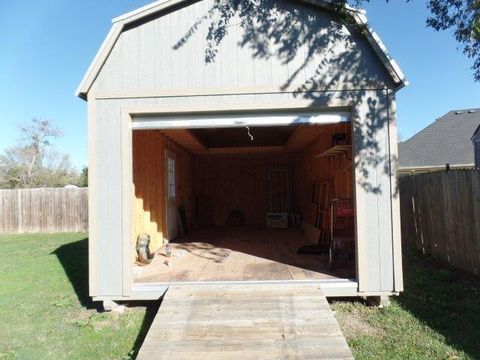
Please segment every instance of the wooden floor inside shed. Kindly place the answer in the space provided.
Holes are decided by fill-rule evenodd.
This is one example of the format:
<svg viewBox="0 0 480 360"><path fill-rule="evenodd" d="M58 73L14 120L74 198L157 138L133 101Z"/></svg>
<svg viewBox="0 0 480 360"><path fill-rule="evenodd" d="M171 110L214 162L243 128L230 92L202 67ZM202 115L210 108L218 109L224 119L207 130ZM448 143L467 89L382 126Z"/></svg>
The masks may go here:
<svg viewBox="0 0 480 360"><path fill-rule="evenodd" d="M275 229L260 227L212 227L212 228L196 231L173 243L173 256L167 259L164 247L159 250L150 264L142 267L134 265L134 279L136 283L156 283L218 281L263 281L286 280L319 280L345 278L355 278L354 260L338 259L334 272L328 268L328 255L297 255L297 250L308 242L300 230L291 228L285 229Z"/></svg>

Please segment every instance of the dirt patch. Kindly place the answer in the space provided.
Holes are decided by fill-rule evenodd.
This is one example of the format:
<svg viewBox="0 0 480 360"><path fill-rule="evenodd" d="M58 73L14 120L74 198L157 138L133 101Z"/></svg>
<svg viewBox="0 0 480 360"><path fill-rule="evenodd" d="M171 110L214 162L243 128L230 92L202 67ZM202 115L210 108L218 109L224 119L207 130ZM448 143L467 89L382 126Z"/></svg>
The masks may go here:
<svg viewBox="0 0 480 360"><path fill-rule="evenodd" d="M344 308L340 310L334 310L335 317L339 323L343 333L345 337L349 339L367 336L378 337L382 337L382 330L371 325L368 321L368 315L367 313L355 311L354 309L346 312Z"/></svg>

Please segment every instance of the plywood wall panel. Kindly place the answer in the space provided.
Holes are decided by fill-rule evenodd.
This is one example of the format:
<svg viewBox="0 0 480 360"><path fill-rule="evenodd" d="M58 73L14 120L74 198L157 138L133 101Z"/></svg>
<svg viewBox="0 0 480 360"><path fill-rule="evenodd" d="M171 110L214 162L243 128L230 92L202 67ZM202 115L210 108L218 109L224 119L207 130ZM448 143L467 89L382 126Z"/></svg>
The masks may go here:
<svg viewBox="0 0 480 360"><path fill-rule="evenodd" d="M342 156L338 156L330 158L314 158L319 154L329 149L332 145L332 136L336 133L347 133L347 142L351 143L351 125L346 123L336 125L324 126L322 131L317 138L306 148L298 153L295 170L295 206L303 216L303 220L311 225L315 224L316 211L315 207L312 203L312 189L313 183L323 181L329 181L331 194L332 198L353 198L353 172L351 164L352 158L351 153L346 159Z"/></svg>
<svg viewBox="0 0 480 360"><path fill-rule="evenodd" d="M322 130L314 141L308 147L297 153L232 155L216 156L198 156L195 162L195 194L209 196L212 203L213 219L214 225L225 225L231 211L237 209L242 211L245 215L247 224L264 225L268 209L268 172L270 167L287 166L291 171L291 184L292 212L300 213L306 222L314 225L316 213L311 202L311 191L313 182L331 180L331 187L332 197L347 198L353 198L353 176L351 164L351 154L345 159L316 159L315 156L331 147L332 135L341 132L347 133L348 141L351 142L351 127L348 123L339 125L321 126Z"/></svg>
<svg viewBox="0 0 480 360"><path fill-rule="evenodd" d="M148 233L151 237L151 250L155 250L162 246L164 241L165 225L166 184L165 179L165 150L170 150L176 154L176 184L177 206L181 205L185 206L188 218L191 218L192 210L192 182L191 173L192 155L184 149L167 138L159 131L134 131L133 136L133 177L135 193L133 214L134 222L134 233L138 235L143 232ZM136 239L132 239L132 243L135 244Z"/></svg>
<svg viewBox="0 0 480 360"><path fill-rule="evenodd" d="M209 32L212 20L218 18L217 2L213 0L203 0L189 3L163 13L124 31L120 36L97 79L96 89L108 92L163 89L170 88L178 90L201 89L220 89L251 88L253 94L265 87L284 89L289 86L299 90L356 88L360 89L385 86L392 86L389 76L366 40L344 25L342 20L328 11L296 1L270 0L262 2L263 12L258 13L260 20L254 28L244 28L245 18L235 14L224 28L225 36L218 44Z"/></svg>
<svg viewBox="0 0 480 360"><path fill-rule="evenodd" d="M214 224L221 226L226 224L228 216L232 210L241 210L245 217L247 225L265 225L266 215L268 211L268 174L269 168L283 166L292 167L293 154L250 155L212 156L198 156L195 165L195 193L199 195L206 195L211 199Z"/></svg>

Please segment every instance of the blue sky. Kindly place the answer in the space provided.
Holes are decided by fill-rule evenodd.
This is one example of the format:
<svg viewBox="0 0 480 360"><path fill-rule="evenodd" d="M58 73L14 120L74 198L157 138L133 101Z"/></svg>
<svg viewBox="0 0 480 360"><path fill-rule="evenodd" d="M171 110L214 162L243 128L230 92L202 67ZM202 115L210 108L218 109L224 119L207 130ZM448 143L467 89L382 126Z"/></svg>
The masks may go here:
<svg viewBox="0 0 480 360"><path fill-rule="evenodd" d="M149 0L41 0L2 0L0 6L0 149L14 145L19 136L18 125L28 121L33 117L52 119L63 131L63 136L55 142L59 150L70 154L75 167L80 168L87 163L86 103L72 95L110 27L112 18L149 3ZM376 0L366 6L369 21L406 74L411 84L397 93L399 130L402 138L406 139L451 109L480 107L480 84L473 81L470 62L459 50L450 32L439 33L425 27L425 22L428 12L422 0L415 0L406 4L400 0L387 4L381 0Z"/></svg>

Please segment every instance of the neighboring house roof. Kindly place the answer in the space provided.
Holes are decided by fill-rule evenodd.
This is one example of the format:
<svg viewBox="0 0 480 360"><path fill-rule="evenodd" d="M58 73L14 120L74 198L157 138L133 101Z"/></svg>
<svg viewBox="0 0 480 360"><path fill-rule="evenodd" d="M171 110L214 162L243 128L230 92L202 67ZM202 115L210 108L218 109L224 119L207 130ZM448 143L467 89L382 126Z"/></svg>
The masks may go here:
<svg viewBox="0 0 480 360"><path fill-rule="evenodd" d="M448 163L453 166L474 166L474 151L471 140L472 136L480 123L480 108L477 109L456 110L449 112L404 142L399 143L399 161L400 169L405 168L415 168L444 166Z"/></svg>
<svg viewBox="0 0 480 360"><path fill-rule="evenodd" d="M471 137L471 141L474 141L477 137L477 140L480 136L480 124L475 130L472 135Z"/></svg>
<svg viewBox="0 0 480 360"><path fill-rule="evenodd" d="M159 0L157 1L113 19L113 25L111 29L88 69L76 91L75 95L85 99L88 92L113 48L124 28L129 24L156 14L174 6L178 6L183 3L187 3L191 0ZM364 29L364 34L368 41L395 83L397 90L409 84L402 71L396 62L389 54L385 46L382 42L379 37L368 24L364 11L347 6L346 10L352 17L356 23ZM324 8L332 9L332 4L330 0L298 0Z"/></svg>

